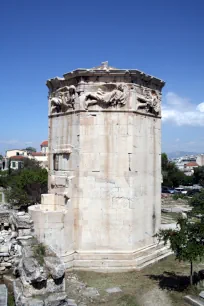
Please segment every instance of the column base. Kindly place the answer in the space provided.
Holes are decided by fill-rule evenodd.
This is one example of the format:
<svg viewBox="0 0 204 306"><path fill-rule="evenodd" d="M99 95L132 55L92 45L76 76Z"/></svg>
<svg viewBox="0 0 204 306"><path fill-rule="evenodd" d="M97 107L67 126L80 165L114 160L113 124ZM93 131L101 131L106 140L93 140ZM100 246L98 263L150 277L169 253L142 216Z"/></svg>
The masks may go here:
<svg viewBox="0 0 204 306"><path fill-rule="evenodd" d="M166 246L162 243L158 244L154 244L136 251L132 252L111 252L107 251L101 252L81 252L83 251L74 252L68 255L61 256L61 258L65 264L66 268L72 270L81 270L86 271L105 272L103 273L112 272L123 272L127 271L140 270L147 266L155 263L172 254L172 251Z"/></svg>

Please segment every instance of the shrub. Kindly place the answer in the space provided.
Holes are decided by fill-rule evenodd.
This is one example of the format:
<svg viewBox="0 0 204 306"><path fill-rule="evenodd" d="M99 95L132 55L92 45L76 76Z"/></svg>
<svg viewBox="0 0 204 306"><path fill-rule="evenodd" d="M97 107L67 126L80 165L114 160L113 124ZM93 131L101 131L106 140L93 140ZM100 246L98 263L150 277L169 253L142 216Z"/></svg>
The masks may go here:
<svg viewBox="0 0 204 306"><path fill-rule="evenodd" d="M35 246L34 247L34 257L38 262L41 265L45 264L44 263L44 258L46 254L46 248L43 243L41 243Z"/></svg>
<svg viewBox="0 0 204 306"><path fill-rule="evenodd" d="M181 199L187 199L187 196L184 194L175 193L175 195L174 193L172 197L174 200Z"/></svg>

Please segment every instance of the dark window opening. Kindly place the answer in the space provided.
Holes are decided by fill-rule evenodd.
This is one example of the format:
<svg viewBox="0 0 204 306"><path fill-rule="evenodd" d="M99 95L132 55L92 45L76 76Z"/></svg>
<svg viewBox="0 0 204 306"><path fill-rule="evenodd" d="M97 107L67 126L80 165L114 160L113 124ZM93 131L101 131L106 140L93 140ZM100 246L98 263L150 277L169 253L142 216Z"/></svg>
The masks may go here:
<svg viewBox="0 0 204 306"><path fill-rule="evenodd" d="M55 171L59 170L59 154L54 154L53 159L54 168L53 166L54 170L57 170Z"/></svg>

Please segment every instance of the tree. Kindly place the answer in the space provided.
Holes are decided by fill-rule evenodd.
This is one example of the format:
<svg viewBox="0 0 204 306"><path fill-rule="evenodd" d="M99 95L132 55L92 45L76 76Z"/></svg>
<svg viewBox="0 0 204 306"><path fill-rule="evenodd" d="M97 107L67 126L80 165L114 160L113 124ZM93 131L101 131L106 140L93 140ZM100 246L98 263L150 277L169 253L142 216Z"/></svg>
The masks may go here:
<svg viewBox="0 0 204 306"><path fill-rule="evenodd" d="M204 166L202 166L200 167L194 168L194 182L195 184L199 184L204 187Z"/></svg>
<svg viewBox="0 0 204 306"><path fill-rule="evenodd" d="M23 163L23 169L41 169L40 162L32 158L33 159L28 158L24 158Z"/></svg>
<svg viewBox="0 0 204 306"><path fill-rule="evenodd" d="M23 169L16 174L11 175L9 180L7 182L7 187L6 196L9 203L19 206L23 205L26 206L32 205L40 202L42 193L47 193L48 176L47 169Z"/></svg>
<svg viewBox="0 0 204 306"><path fill-rule="evenodd" d="M3 155L0 154L0 160L2 160L3 159Z"/></svg>
<svg viewBox="0 0 204 306"><path fill-rule="evenodd" d="M36 149L33 147L27 147L25 150L32 152L36 152Z"/></svg>
<svg viewBox="0 0 204 306"><path fill-rule="evenodd" d="M48 177L48 173L46 169L42 169L39 162L33 159L25 158L24 161L24 168L16 170L11 169L2 173L0 177L0 186L6 189L5 194L9 203L19 206L24 205L22 206L27 206L35 204L40 202L42 193L47 193Z"/></svg>
<svg viewBox="0 0 204 306"><path fill-rule="evenodd" d="M162 153L161 156L161 161L163 180L163 185L165 186L172 187L176 187L180 185L192 185L193 179L192 177L187 177L184 173L184 172L178 169L174 162L169 161L166 153Z"/></svg>
<svg viewBox="0 0 204 306"><path fill-rule="evenodd" d="M161 162L162 168L163 170L167 170L168 164L169 163L168 158L166 153L162 153L161 156Z"/></svg>
<svg viewBox="0 0 204 306"><path fill-rule="evenodd" d="M192 206L192 210L188 213L186 218L178 218L177 223L177 228L175 229L160 230L156 236L166 244L170 241L170 247L175 254L177 260L190 261L190 280L191 286L193 283L193 262L204 259L204 189L200 193L196 194L189 200L189 204Z"/></svg>
<svg viewBox="0 0 204 306"><path fill-rule="evenodd" d="M200 220L195 221L197 222L192 222L192 218L186 217L188 218L179 218L177 222L177 229L172 229L160 230L158 234L156 234L160 241L163 240L165 245L170 241L170 247L174 253L177 260L181 261L181 260L190 262L190 284L193 285L193 262L198 260L202 260L204 256L204 223Z"/></svg>
<svg viewBox="0 0 204 306"><path fill-rule="evenodd" d="M198 193L193 196L189 201L189 205L192 206L191 215L194 216L200 216L202 222L204 222L204 191L202 188L201 192Z"/></svg>

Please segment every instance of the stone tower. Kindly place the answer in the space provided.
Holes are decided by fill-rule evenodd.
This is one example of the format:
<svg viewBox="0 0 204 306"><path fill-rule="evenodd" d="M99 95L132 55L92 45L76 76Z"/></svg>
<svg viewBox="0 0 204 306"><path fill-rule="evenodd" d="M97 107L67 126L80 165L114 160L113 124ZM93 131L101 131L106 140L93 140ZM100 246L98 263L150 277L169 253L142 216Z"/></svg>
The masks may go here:
<svg viewBox="0 0 204 306"><path fill-rule="evenodd" d="M65 74L63 78L56 77L47 81L49 92L49 195L42 195L41 205L31 207L30 212L34 221L36 234L40 240L50 245L61 257L68 267L79 269L102 270L125 270L139 268L157 258L164 256L164 249L157 244L153 235L157 232L160 225L161 199L161 91L165 82L137 70L123 70L110 67L106 61L101 66L88 69L78 69Z"/></svg>

